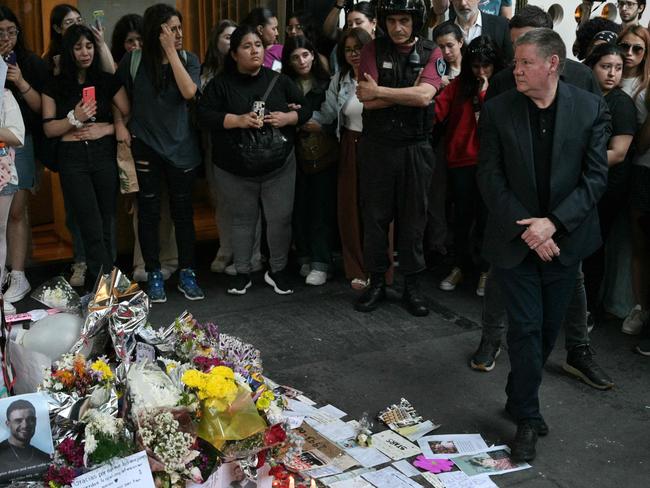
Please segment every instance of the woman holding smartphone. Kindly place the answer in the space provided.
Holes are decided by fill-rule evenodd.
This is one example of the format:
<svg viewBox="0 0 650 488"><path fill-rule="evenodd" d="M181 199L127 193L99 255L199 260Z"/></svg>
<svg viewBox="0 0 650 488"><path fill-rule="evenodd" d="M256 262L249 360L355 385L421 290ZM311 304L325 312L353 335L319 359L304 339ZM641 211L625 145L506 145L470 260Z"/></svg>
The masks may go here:
<svg viewBox="0 0 650 488"><path fill-rule="evenodd" d="M83 25L74 25L68 29L62 39L61 71L45 88L42 96L44 133L50 138L59 137L57 157L61 182L66 204L73 206L86 254L88 268L85 279L87 288L91 288L100 272L109 273L113 266L112 245L112 226L115 216L116 198L118 186L115 131L113 120L113 104L124 114L128 114L129 108L126 92L111 74L102 71L99 65L98 48L93 32Z"/></svg>
<svg viewBox="0 0 650 488"><path fill-rule="evenodd" d="M18 103L25 127L24 145L16 150L15 164L18 174L18 187L12 201L7 230L9 238L7 264L11 269L9 287L4 295L5 301L13 303L22 300L29 292L31 287L25 275L25 265L29 244L30 229L27 214L29 192L34 188L36 181L35 149L40 147L43 136L41 117L41 93L48 76L46 63L38 56L27 48L21 26L13 11L5 6L0 6L0 52L8 66L6 85Z"/></svg>

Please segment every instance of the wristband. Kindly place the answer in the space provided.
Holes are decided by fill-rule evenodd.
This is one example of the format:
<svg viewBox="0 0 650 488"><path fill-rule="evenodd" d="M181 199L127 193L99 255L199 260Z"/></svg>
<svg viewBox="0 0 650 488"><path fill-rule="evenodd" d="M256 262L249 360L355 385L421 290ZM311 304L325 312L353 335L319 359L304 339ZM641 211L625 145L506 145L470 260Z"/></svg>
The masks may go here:
<svg viewBox="0 0 650 488"><path fill-rule="evenodd" d="M79 121L76 117L74 113L74 110L72 110L68 112L67 116L68 122L76 128L78 129L83 128L84 124L83 122Z"/></svg>
<svg viewBox="0 0 650 488"><path fill-rule="evenodd" d="M32 86L31 85L24 91L19 92L21 96L25 95L26 94L31 90L32 90Z"/></svg>

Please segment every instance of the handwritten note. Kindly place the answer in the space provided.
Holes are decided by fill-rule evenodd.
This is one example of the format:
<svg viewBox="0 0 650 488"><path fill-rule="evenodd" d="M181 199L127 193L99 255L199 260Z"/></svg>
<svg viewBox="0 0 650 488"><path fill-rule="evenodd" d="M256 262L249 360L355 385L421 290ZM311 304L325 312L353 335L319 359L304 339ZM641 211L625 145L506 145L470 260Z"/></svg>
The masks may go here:
<svg viewBox="0 0 650 488"><path fill-rule="evenodd" d="M128 457L115 460L109 464L78 477L72 483L72 488L154 488L155 486L145 451L141 451Z"/></svg>
<svg viewBox="0 0 650 488"><path fill-rule="evenodd" d="M387 430L379 433L372 436L372 446L391 458L391 459L396 460L404 459L421 453L420 449L415 445L391 430Z"/></svg>

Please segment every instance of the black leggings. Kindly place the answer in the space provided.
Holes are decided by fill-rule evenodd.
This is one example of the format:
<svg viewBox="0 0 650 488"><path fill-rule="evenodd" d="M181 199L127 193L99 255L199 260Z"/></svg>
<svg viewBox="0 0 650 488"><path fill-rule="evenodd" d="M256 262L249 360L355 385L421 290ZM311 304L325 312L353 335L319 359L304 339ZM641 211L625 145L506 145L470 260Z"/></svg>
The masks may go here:
<svg viewBox="0 0 650 488"><path fill-rule="evenodd" d="M65 200L71 207L80 230L85 252L88 269L86 277L86 284L92 286L100 272L109 273L113 267L112 242L113 223L115 216L118 185L118 173L116 161L116 143L113 136L107 136L94 141L60 142L58 148L59 174Z"/></svg>

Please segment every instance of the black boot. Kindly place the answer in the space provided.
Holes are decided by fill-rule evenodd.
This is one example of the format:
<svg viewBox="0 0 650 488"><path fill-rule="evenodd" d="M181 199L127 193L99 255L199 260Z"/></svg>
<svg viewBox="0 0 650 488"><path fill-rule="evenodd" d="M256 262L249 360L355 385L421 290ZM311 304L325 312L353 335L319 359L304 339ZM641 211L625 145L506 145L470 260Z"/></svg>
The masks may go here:
<svg viewBox="0 0 650 488"><path fill-rule="evenodd" d="M384 301L386 297L385 285L385 278L383 274L379 274L373 273L371 276L369 285L365 292L359 297L354 307L358 312L370 312L374 310L378 307L380 302Z"/></svg>
<svg viewBox="0 0 650 488"><path fill-rule="evenodd" d="M405 275L405 283L402 301L404 306L409 313L415 316L425 316L430 313L425 300L421 294L418 282L418 274Z"/></svg>
<svg viewBox="0 0 650 488"><path fill-rule="evenodd" d="M567 359L563 366L564 370L582 380L587 384L597 389L604 390L610 389L614 386L614 382L594 360L591 348L588 344L573 347L567 354Z"/></svg>
<svg viewBox="0 0 650 488"><path fill-rule="evenodd" d="M536 445L538 437L537 430L532 422L528 421L523 421L518 424L516 436L511 445L511 455L514 462L528 462L534 460L536 453Z"/></svg>

